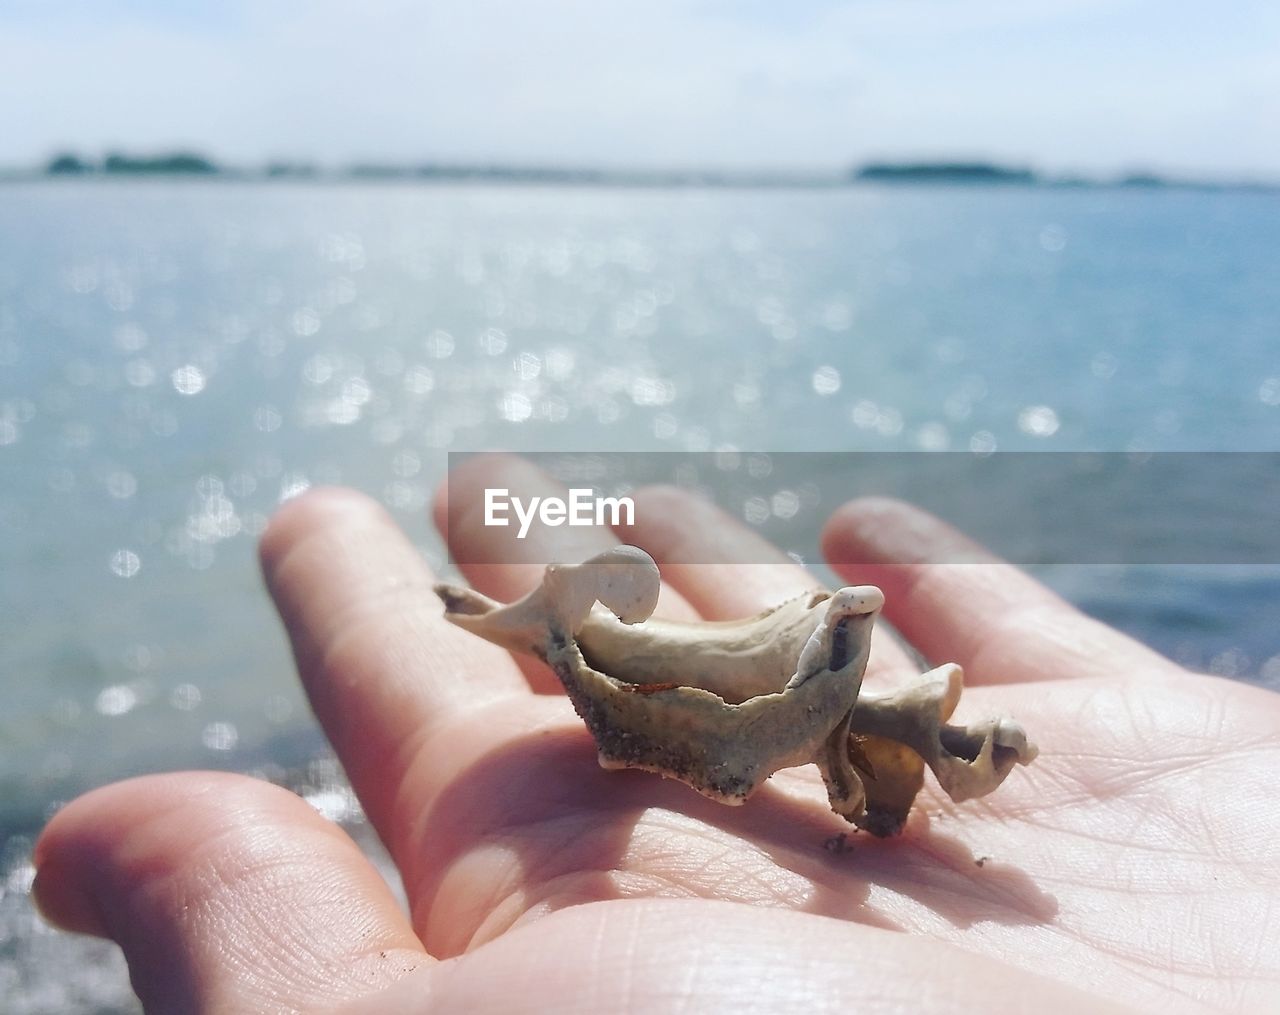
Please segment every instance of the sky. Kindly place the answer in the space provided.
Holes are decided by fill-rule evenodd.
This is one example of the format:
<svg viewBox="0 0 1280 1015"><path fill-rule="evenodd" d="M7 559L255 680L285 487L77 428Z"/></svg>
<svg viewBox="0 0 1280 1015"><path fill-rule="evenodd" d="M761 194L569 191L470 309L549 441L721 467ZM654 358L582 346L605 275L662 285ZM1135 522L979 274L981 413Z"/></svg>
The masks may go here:
<svg viewBox="0 0 1280 1015"><path fill-rule="evenodd" d="M240 166L287 158L337 166L355 161L456 162L651 168L678 167L828 170L876 159L984 158L1060 172L1113 173L1139 169L1207 177L1280 179L1280 4L1269 0L548 0L0 0L0 166L32 165L65 148L96 156L111 148L140 154L186 146Z"/></svg>

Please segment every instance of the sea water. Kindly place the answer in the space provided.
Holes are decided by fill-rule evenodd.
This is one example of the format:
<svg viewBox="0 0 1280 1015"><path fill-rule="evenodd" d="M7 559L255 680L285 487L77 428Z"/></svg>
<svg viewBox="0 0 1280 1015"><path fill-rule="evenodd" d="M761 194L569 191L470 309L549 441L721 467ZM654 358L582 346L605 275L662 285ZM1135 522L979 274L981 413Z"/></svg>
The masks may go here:
<svg viewBox="0 0 1280 1015"><path fill-rule="evenodd" d="M570 188L405 184L53 181L0 187L0 996L10 1011L131 1008L126 982L111 949L47 932L29 909L30 845L43 820L77 792L129 774L195 765L250 771L291 784L331 817L358 825L360 814L309 715L255 563L255 541L276 505L314 484L349 483L382 500L438 569L448 560L425 515L451 450L916 451L986 454L1005 451L1280 451L1280 200L1274 193L1153 189L867 186L811 190ZM1255 567L1045 566L1041 574L1075 601L1195 667L1280 688L1280 571L1265 559ZM1207 505L1248 491L1211 489L1191 466L1171 479L1171 496ZM1195 542L1197 517L1187 514L1177 538ZM798 547L814 543L813 530L793 532Z"/></svg>

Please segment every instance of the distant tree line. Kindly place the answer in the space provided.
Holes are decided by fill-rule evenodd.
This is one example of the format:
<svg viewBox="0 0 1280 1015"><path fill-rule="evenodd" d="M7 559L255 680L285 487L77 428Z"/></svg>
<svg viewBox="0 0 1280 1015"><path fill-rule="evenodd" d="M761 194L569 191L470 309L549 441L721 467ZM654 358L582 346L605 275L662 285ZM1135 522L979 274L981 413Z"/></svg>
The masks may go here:
<svg viewBox="0 0 1280 1015"><path fill-rule="evenodd" d="M1276 184L1254 183L1217 184L1167 178L1150 172L1134 172L1110 179L1044 174L1030 168L979 161L946 160L924 161L874 161L842 172L731 171L707 169L607 169L565 166L529 166L476 163L355 163L339 169L324 169L312 163L280 160L252 169L223 167L202 154L182 150L145 156L111 152L99 160L87 159L72 151L56 154L42 169L49 176L117 175L124 176L186 175L246 179L352 179L366 181L422 180L586 186L691 187L838 187L852 183L1013 185L1063 187L1121 186L1128 188L1197 187L1216 189L1226 186L1275 191ZM0 172L0 178L15 176Z"/></svg>
<svg viewBox="0 0 1280 1015"><path fill-rule="evenodd" d="M1011 183L1026 184L1038 182L1037 174L1026 168L1015 168L982 162L935 162L903 163L873 162L854 171L854 178L860 180L903 182L933 182Z"/></svg>
<svg viewBox="0 0 1280 1015"><path fill-rule="evenodd" d="M96 173L136 175L149 174L214 174L220 171L218 166L206 157L188 152L175 152L152 156L140 157L110 152L99 163L84 159L74 153L61 153L53 157L47 164L45 170L48 175L71 175Z"/></svg>

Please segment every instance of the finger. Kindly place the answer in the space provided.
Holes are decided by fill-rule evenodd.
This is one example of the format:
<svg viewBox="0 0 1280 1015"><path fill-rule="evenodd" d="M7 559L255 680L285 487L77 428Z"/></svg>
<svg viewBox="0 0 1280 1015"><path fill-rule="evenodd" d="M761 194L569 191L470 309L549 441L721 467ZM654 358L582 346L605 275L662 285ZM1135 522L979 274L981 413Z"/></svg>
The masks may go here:
<svg viewBox="0 0 1280 1015"><path fill-rule="evenodd" d="M568 497L569 489L537 466L513 455L480 455L455 468L437 493L433 507L434 519L460 569L476 589L505 602L518 598L538 585L548 562L575 564L619 544L620 540L606 526L535 526L521 539L515 526L491 526L484 524L485 489L504 489L527 504L535 497ZM663 589L656 614L675 619L696 619L693 609L672 589Z"/></svg>
<svg viewBox="0 0 1280 1015"><path fill-rule="evenodd" d="M474 457L453 470L438 491L433 504L433 517L463 575L475 589L502 602L517 600L539 584L547 563L578 563L619 543L607 527L535 527L522 539L515 528L485 525L484 509L486 489L503 490L529 504L532 497L566 497L568 489L531 463L515 456L486 454ZM533 691L540 693L562 693L561 683L544 663L526 655L515 659ZM696 615L680 596L664 585L654 614L677 619L695 619Z"/></svg>
<svg viewBox="0 0 1280 1015"><path fill-rule="evenodd" d="M886 593L885 615L911 643L933 662L958 661L972 683L993 683L1074 677L1114 676L1144 671L1174 669L1174 665L1136 641L1083 614L1021 570L1005 562L937 518L906 503L881 497L851 501L836 511L823 532L823 552L831 566L842 576L873 582Z"/></svg>
<svg viewBox="0 0 1280 1015"><path fill-rule="evenodd" d="M34 897L48 920L68 930L107 937L120 944L129 965L133 985L148 1012L314 1010L360 998L434 962L423 950L383 879L344 832L292 793L258 780L220 773L184 773L139 778L97 790L69 804L53 818L36 844Z"/></svg>
<svg viewBox="0 0 1280 1015"><path fill-rule="evenodd" d="M484 514L485 489L503 489L527 504L534 497L567 497L568 489L534 464L514 456L487 454L474 457L453 470L436 495L432 516L461 572L475 589L504 603L520 598L540 583L547 563L578 563L620 543L611 530L604 526L560 527L535 526L521 539L515 526L486 526ZM680 595L664 584L654 615L671 619L692 620L698 615ZM518 661L534 689L541 692L560 692L560 684L545 665L526 657Z"/></svg>
<svg viewBox="0 0 1280 1015"><path fill-rule="evenodd" d="M711 502L677 487L657 486L642 488L635 493L635 525L615 529L620 538L643 547L656 559L663 575L703 617L714 621L752 616L787 599L823 586L809 571L738 520ZM874 628L867 676L877 679L896 673L919 672L909 656L884 627Z"/></svg>
<svg viewBox="0 0 1280 1015"><path fill-rule="evenodd" d="M633 525L616 527L617 536L644 548L658 561L664 577L673 583L704 618L717 620L748 616L790 597L822 586L808 571L733 517L706 500L674 486L644 487L632 494L636 507Z"/></svg>
<svg viewBox="0 0 1280 1015"><path fill-rule="evenodd" d="M379 505L353 490L315 490L285 504L272 519L259 547L267 583L289 633L301 678L313 708L375 826L388 844L394 846L395 795L416 748L436 729L458 714L528 689L508 654L448 624L432 588L432 576L418 553Z"/></svg>

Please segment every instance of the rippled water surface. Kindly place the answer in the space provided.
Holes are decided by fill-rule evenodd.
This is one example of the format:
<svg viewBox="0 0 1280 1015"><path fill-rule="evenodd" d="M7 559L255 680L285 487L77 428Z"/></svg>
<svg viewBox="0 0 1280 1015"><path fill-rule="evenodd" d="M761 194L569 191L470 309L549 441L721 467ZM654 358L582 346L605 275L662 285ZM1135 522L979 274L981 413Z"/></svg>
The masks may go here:
<svg viewBox="0 0 1280 1015"><path fill-rule="evenodd" d="M41 931L28 905L30 838L57 804L85 788L132 773L181 766L245 768L291 783L338 820L359 816L322 750L255 568L254 539L280 500L318 483L351 483L383 500L438 566L444 561L423 512L451 449L694 450L1280 450L1280 202L1269 194L1174 191L936 188L761 191L66 182L0 188L0 836L0 994L25 1011L129 1005L127 988L108 951ZM1046 576L1078 602L1200 668L1280 686L1279 581L1275 568L1160 571L1059 568Z"/></svg>

